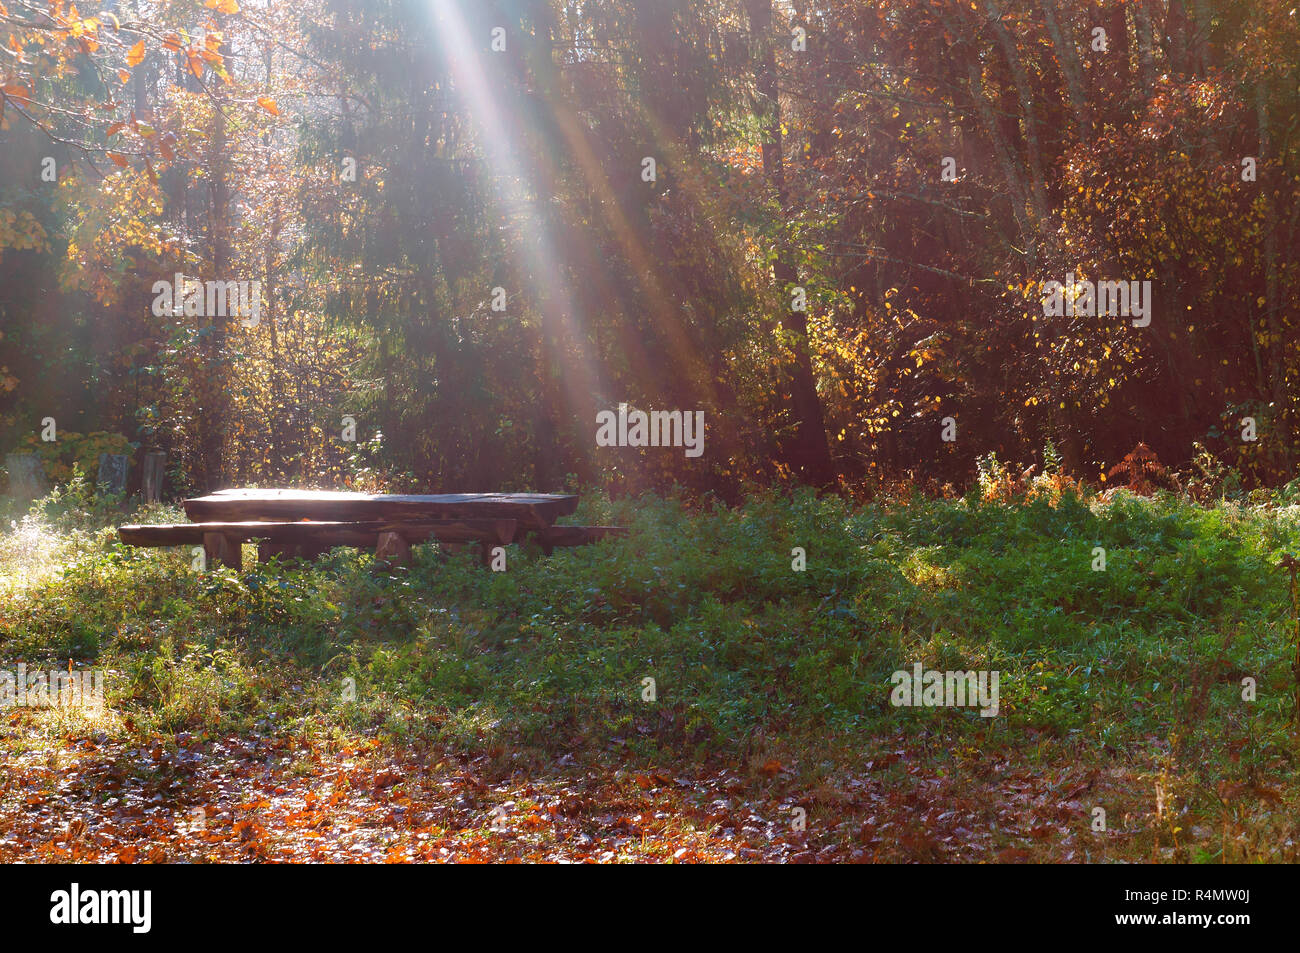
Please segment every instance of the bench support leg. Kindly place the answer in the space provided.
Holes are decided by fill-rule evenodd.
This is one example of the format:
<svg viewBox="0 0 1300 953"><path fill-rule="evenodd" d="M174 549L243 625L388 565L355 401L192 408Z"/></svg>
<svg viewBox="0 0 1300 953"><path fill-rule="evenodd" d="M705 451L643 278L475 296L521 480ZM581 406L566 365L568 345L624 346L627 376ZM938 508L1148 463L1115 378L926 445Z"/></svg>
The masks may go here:
<svg viewBox="0 0 1300 953"><path fill-rule="evenodd" d="M203 543L207 561L210 566L227 566L242 571L242 542L240 538L219 533L203 533Z"/></svg>
<svg viewBox="0 0 1300 953"><path fill-rule="evenodd" d="M263 541L258 543L258 562L263 563L269 561L272 557L279 556L282 563L287 563L291 560L296 559L298 555L298 547L293 544L277 544Z"/></svg>
<svg viewBox="0 0 1300 953"><path fill-rule="evenodd" d="M376 549L376 558L391 565L408 566L411 560L409 544L400 533L392 532L384 532L379 534Z"/></svg>

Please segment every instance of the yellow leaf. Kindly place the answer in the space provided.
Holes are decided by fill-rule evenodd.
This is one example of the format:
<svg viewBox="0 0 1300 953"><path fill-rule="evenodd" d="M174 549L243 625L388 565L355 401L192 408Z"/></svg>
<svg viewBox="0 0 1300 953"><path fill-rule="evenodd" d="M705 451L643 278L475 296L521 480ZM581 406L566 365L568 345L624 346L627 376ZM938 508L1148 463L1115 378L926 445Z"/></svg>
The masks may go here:
<svg viewBox="0 0 1300 953"><path fill-rule="evenodd" d="M127 57L127 65L132 68L138 65L143 61L145 53L145 45L143 40L139 40L129 51Z"/></svg>
<svg viewBox="0 0 1300 953"><path fill-rule="evenodd" d="M267 97L259 97L257 102L260 107L269 113L276 116L280 114L277 105L274 100Z"/></svg>
<svg viewBox="0 0 1300 953"><path fill-rule="evenodd" d="M234 14L239 12L240 8L236 0L221 0L217 8L220 12L228 14Z"/></svg>

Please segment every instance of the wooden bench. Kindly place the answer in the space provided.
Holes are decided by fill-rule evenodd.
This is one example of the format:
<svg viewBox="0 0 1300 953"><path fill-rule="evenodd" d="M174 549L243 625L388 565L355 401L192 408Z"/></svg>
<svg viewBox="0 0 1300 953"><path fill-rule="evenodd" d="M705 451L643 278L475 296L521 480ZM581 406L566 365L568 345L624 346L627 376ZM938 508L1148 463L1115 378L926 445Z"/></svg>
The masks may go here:
<svg viewBox="0 0 1300 953"><path fill-rule="evenodd" d="M482 563L487 564L495 547L532 540L549 556L555 547L577 546L628 533L623 527L555 526L553 520L576 510L577 496L526 494L467 494L412 496L288 490L232 490L184 501L185 512L195 523L121 526L118 530L122 542L136 546L202 545L209 563L242 568L242 544L257 540L259 561L275 557L313 559L339 545L371 550L389 566L410 564L410 546L434 540L451 548L476 543Z"/></svg>

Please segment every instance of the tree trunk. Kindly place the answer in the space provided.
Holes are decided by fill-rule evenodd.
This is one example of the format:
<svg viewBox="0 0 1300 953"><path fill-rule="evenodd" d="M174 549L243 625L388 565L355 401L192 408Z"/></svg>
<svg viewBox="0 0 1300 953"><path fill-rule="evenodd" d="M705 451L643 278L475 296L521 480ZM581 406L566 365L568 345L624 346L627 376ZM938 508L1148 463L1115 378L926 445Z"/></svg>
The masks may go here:
<svg viewBox="0 0 1300 953"><path fill-rule="evenodd" d="M1138 53L1138 74L1142 93L1146 94L1154 87L1156 72L1154 52L1154 27L1150 12L1147 6L1148 0L1137 0L1133 7L1135 22L1135 30Z"/></svg>
<svg viewBox="0 0 1300 953"><path fill-rule="evenodd" d="M165 471L166 453L159 451L151 451L144 454L142 465L141 488L144 502L160 502L163 482L165 477Z"/></svg>
<svg viewBox="0 0 1300 953"><path fill-rule="evenodd" d="M208 332L201 346L203 361L201 372L199 417L201 482L207 491L219 489L226 482L225 453L230 417L229 377L227 364L228 315L206 315ZM213 279L226 282L235 276L229 275L229 200L226 121L223 109L225 99L218 82L213 90L213 129L208 161L209 182L208 193L209 216L208 223L209 252ZM229 51L224 44L218 50L223 54Z"/></svg>
<svg viewBox="0 0 1300 953"><path fill-rule="evenodd" d="M816 389L809 348L806 313L790 307L789 288L799 280L787 248L778 246L776 259L773 264L773 277L783 299L781 323L793 352L784 369L784 382L789 385L796 432L784 452L785 461L803 481L821 487L833 485L836 477L825 431L823 411ZM772 0L746 0L751 36L759 51L754 68L758 94L757 108L763 127L762 161L765 178L775 190L783 213L786 203L779 101L774 50L770 38L772 23Z"/></svg>
<svg viewBox="0 0 1300 953"><path fill-rule="evenodd" d="M1042 0L1041 6L1048 32L1055 48L1071 106L1076 118L1081 136L1086 136L1091 128L1083 71L1074 37L1063 30L1055 6L1055 0Z"/></svg>
<svg viewBox="0 0 1300 953"><path fill-rule="evenodd" d="M1286 398L1286 372L1283 359L1285 332L1282 322L1278 275L1278 239L1279 223L1276 204L1268 201L1265 205L1263 229L1264 298L1269 340L1269 398L1280 415L1279 424L1285 424L1290 403ZM1262 168L1272 158L1273 148L1268 103L1268 81L1260 76L1256 86L1256 108L1259 144L1258 166ZM1289 461L1291 437L1289 427L1284 425L1276 428L1282 436L1285 452Z"/></svg>
<svg viewBox="0 0 1300 953"><path fill-rule="evenodd" d="M40 457L35 454L6 454L5 463L9 476L9 495L15 499L27 502L44 496L49 489Z"/></svg>
<svg viewBox="0 0 1300 953"><path fill-rule="evenodd" d="M1038 130L1038 122L1030 80L1021 60L1018 46L1008 30L1000 21L994 20L992 24L993 31L1002 48L1017 90L1022 115L1021 122L1026 145L1027 161L1031 188L1030 197L1038 231L1045 229L1049 216L1046 192L1046 179L1042 162Z"/></svg>
<svg viewBox="0 0 1300 953"><path fill-rule="evenodd" d="M973 56L967 65L969 91L1003 174L1009 200L1021 240L1025 243L1025 256L1029 272L1033 272L1037 265L1038 231L1028 215L1028 202L1022 186L1024 180L1019 163L1010 144L1003 134L992 106L984 94L980 62Z"/></svg>
<svg viewBox="0 0 1300 953"><path fill-rule="evenodd" d="M97 488L102 488L107 494L125 494L127 482L129 470L129 458L125 455L103 453L99 455L96 483Z"/></svg>

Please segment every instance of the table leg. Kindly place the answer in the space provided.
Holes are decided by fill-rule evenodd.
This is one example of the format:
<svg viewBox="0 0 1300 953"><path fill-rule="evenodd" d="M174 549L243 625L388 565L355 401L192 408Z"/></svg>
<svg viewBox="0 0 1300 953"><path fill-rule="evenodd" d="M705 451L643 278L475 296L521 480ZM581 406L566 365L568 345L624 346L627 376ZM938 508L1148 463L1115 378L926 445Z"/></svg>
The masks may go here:
<svg viewBox="0 0 1300 953"><path fill-rule="evenodd" d="M272 557L278 556L283 564L298 557L298 548L293 544L280 544L263 541L258 543L258 563L268 562Z"/></svg>
<svg viewBox="0 0 1300 953"><path fill-rule="evenodd" d="M203 543L207 560L210 566L228 566L242 571L242 541L239 537L218 533L203 533Z"/></svg>
<svg viewBox="0 0 1300 953"><path fill-rule="evenodd" d="M408 566L411 560L409 544L401 534L396 532L381 532L378 537L376 548L376 558L393 566Z"/></svg>

